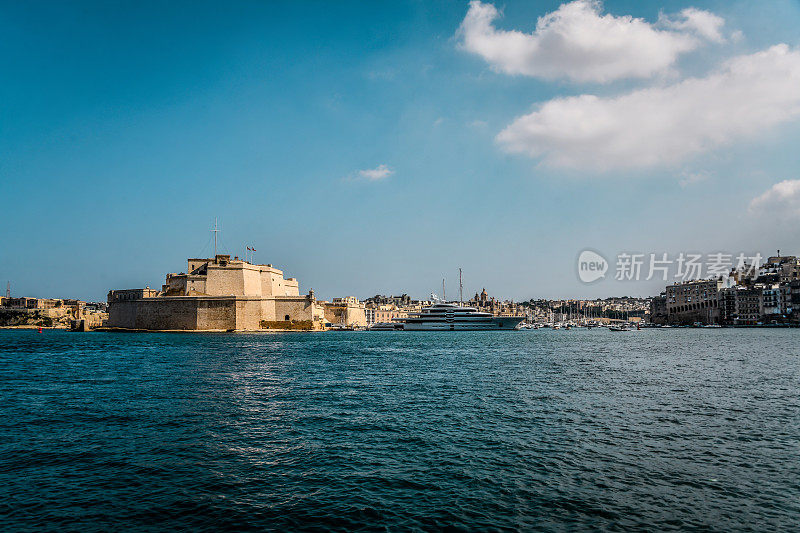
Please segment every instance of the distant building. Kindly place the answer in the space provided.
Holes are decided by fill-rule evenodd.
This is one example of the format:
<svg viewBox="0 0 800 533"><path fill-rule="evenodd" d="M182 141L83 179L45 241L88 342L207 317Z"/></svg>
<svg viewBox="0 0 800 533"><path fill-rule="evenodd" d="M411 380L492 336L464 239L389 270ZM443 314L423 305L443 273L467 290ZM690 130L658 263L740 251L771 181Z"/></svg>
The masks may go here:
<svg viewBox="0 0 800 533"><path fill-rule="evenodd" d="M791 306L791 310L790 315L793 322L800 323L800 280L793 281L788 284L789 290L789 299Z"/></svg>
<svg viewBox="0 0 800 533"><path fill-rule="evenodd" d="M734 324L737 317L737 291L740 287L729 287L721 289L718 299L719 315L720 324Z"/></svg>
<svg viewBox="0 0 800 533"><path fill-rule="evenodd" d="M339 298L334 298L332 303L324 302L324 314L326 323L333 326L352 327L366 327L368 324L366 313L365 304L361 302L354 296Z"/></svg>
<svg viewBox="0 0 800 533"><path fill-rule="evenodd" d="M404 293L403 295L397 296L392 295L390 296L378 295L368 298L363 302L368 305L394 305L398 307L404 307L412 305L413 301L409 295Z"/></svg>
<svg viewBox="0 0 800 533"><path fill-rule="evenodd" d="M734 324L749 325L755 325L759 323L761 319L762 301L762 289L755 287L750 288L742 287L735 291L736 303L736 311L734 319Z"/></svg>
<svg viewBox="0 0 800 533"><path fill-rule="evenodd" d="M375 323L387 323L391 322L396 318L408 318L409 308L401 309L397 306L393 304L375 305L373 304L367 308L367 322L369 326Z"/></svg>
<svg viewBox="0 0 800 533"><path fill-rule="evenodd" d="M649 319L650 323L657 324L664 324L668 321L667 302L666 292L662 292L659 296L653 297L650 302Z"/></svg>
<svg viewBox="0 0 800 533"><path fill-rule="evenodd" d="M719 323L719 291L723 288L724 282L721 278L707 280L694 280L666 286L666 299L667 315L669 323L688 324L698 322L709 324Z"/></svg>
<svg viewBox="0 0 800 533"><path fill-rule="evenodd" d="M785 313L785 304L782 290L779 283L769 285L760 287L761 291L760 296L760 314L766 318L774 318Z"/></svg>

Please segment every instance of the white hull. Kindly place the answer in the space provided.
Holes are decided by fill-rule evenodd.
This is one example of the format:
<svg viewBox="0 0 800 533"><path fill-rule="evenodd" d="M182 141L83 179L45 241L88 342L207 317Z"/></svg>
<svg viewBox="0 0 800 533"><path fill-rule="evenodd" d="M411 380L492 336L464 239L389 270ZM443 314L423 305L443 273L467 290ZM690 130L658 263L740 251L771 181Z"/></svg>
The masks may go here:
<svg viewBox="0 0 800 533"><path fill-rule="evenodd" d="M485 331L508 330L515 330L523 321L525 317L492 317L487 319L464 319L460 320L456 319L450 320L426 320L418 322L412 321L404 321L403 325L403 329L407 331Z"/></svg>

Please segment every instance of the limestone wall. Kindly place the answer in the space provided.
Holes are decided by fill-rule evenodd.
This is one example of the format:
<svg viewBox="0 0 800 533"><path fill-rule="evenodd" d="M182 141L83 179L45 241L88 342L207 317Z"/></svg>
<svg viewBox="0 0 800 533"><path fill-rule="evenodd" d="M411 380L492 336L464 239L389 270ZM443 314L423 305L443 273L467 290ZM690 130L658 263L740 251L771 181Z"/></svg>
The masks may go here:
<svg viewBox="0 0 800 533"><path fill-rule="evenodd" d="M237 313L234 299L215 299L197 298L197 312L196 329L237 329Z"/></svg>
<svg viewBox="0 0 800 533"><path fill-rule="evenodd" d="M357 326L366 327L367 323L365 309L363 305L357 305L353 306L347 306L347 324L351 326Z"/></svg>
<svg viewBox="0 0 800 533"><path fill-rule="evenodd" d="M138 300L120 300L116 301L109 301L109 317L108 326L113 327L135 329L136 319L138 311Z"/></svg>
<svg viewBox="0 0 800 533"><path fill-rule="evenodd" d="M209 264L206 283L206 294L213 296L221 296L244 295L244 280L241 269L224 268Z"/></svg>
<svg viewBox="0 0 800 533"><path fill-rule="evenodd" d="M271 270L262 271L261 275L262 279L262 296L266 297L273 296L283 296L284 293L282 285L283 279L282 273L269 269Z"/></svg>
<svg viewBox="0 0 800 533"><path fill-rule="evenodd" d="M336 325L342 324L346 324L346 306L330 305L324 305L324 315L326 322Z"/></svg>
<svg viewBox="0 0 800 533"><path fill-rule="evenodd" d="M276 310L275 300L271 299L265 299L260 301L261 310L261 314L262 320L270 321L274 321L278 320Z"/></svg>
<svg viewBox="0 0 800 533"><path fill-rule="evenodd" d="M256 268L245 266L242 271L243 279L243 295L247 296L258 297L262 297L261 276L260 271Z"/></svg>
<svg viewBox="0 0 800 533"><path fill-rule="evenodd" d="M195 298L177 297L173 298L161 298L145 299L134 302L137 307L134 329L188 329L186 330L197 329L197 303Z"/></svg>
<svg viewBox="0 0 800 533"><path fill-rule="evenodd" d="M299 296L299 283L297 279L293 278L289 278L283 280L282 284L283 292L286 296Z"/></svg>
<svg viewBox="0 0 800 533"><path fill-rule="evenodd" d="M367 326L365 309L363 305L346 305L324 304L324 316L326 321L335 325L358 326Z"/></svg>
<svg viewBox="0 0 800 533"><path fill-rule="evenodd" d="M113 302L109 305L109 315L108 326L132 329L149 329L154 330L237 329L236 299L232 298L224 298L163 297L148 299Z"/></svg>
<svg viewBox="0 0 800 533"><path fill-rule="evenodd" d="M261 300L257 299L237 299L235 308L236 324L236 329L243 330L256 330L260 329L260 323L262 319L261 308Z"/></svg>
<svg viewBox="0 0 800 533"><path fill-rule="evenodd" d="M313 321L315 316L314 307L316 304L304 297L290 297L279 297L274 299L275 309L275 318L265 318L265 320L293 320L297 321L302 320L306 320Z"/></svg>

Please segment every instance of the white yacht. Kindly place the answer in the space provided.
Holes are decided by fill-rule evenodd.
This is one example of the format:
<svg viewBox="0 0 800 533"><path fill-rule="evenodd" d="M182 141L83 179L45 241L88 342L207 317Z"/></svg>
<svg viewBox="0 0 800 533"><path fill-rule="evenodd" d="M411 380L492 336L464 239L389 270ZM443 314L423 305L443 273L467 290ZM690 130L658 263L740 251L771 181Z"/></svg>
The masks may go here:
<svg viewBox="0 0 800 533"><path fill-rule="evenodd" d="M395 323L402 324L404 330L462 331L467 330L516 330L525 319L525 316L495 316L490 313L478 311L475 307L466 307L454 304L439 302L423 309L417 313L412 313L407 317L394 319Z"/></svg>

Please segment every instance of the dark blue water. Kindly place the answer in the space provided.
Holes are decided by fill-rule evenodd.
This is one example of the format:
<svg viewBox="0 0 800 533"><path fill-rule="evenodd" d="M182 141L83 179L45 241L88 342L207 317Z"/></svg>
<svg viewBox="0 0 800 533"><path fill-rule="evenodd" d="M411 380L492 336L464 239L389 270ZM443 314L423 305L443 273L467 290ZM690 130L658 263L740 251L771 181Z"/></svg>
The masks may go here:
<svg viewBox="0 0 800 533"><path fill-rule="evenodd" d="M58 332L0 331L0 527L4 530L169 530L173 529L344 530L406 529L507 530L798 530L800 526L800 330L672 330L615 333L602 330L450 333L200 334L74 334Z"/></svg>

